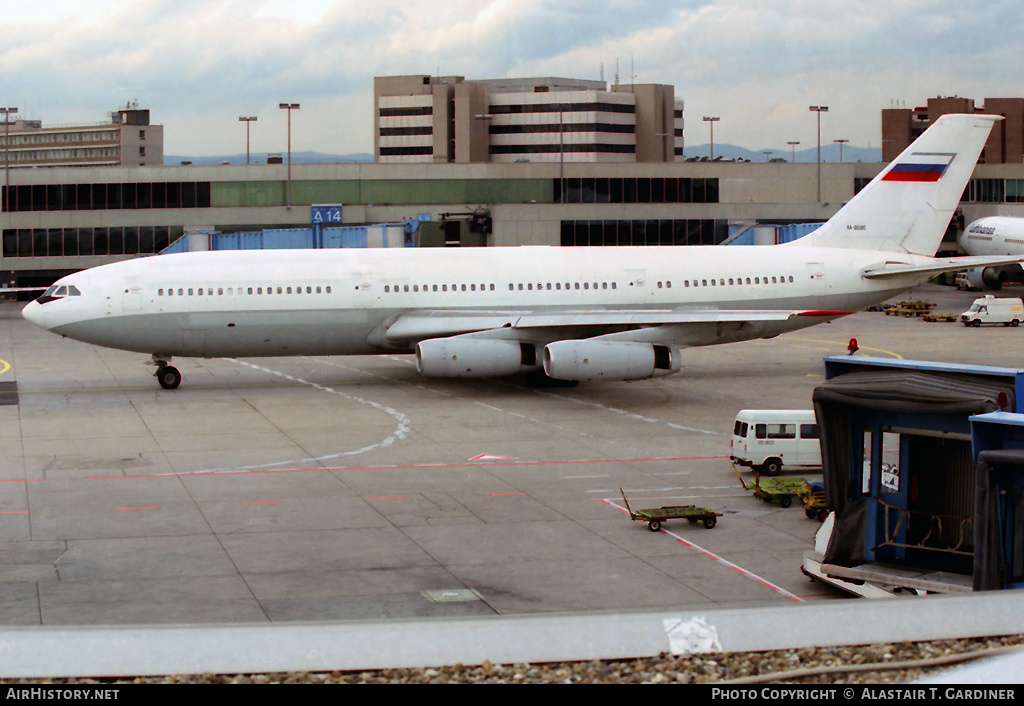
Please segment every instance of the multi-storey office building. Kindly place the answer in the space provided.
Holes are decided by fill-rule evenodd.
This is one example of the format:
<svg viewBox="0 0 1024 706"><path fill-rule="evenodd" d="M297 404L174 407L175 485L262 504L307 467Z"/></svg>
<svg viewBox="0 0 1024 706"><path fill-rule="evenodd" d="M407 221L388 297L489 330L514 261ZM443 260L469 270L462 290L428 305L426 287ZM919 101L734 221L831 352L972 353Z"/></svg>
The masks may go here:
<svg viewBox="0 0 1024 706"><path fill-rule="evenodd" d="M375 161L379 163L620 162L671 162L683 160L683 105L671 86L638 84L608 86L602 81L556 78L504 79L469 81L460 76L417 76L375 77Z"/></svg>
<svg viewBox="0 0 1024 706"><path fill-rule="evenodd" d="M77 166L160 166L164 162L163 125L151 125L149 110L128 108L113 112L110 121L96 124L44 127L41 121L19 119L13 120L0 131L0 156L6 168Z"/></svg>

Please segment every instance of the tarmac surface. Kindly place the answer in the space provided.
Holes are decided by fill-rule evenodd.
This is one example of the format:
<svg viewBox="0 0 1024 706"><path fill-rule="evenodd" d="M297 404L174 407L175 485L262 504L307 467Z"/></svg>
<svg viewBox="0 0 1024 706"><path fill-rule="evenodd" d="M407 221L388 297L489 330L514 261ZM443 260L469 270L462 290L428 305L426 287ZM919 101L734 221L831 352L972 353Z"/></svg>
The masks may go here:
<svg viewBox="0 0 1024 706"><path fill-rule="evenodd" d="M847 600L842 594L805 578L798 568L819 526L799 508L758 501L742 488L728 459L731 422L742 408L809 408L812 389L823 380L823 356L845 354L852 337L865 355L1024 368L1024 328L969 327L866 312L771 340L685 350L682 373L645 382L582 384L572 389L536 389L517 379L453 380L421 378L411 356L176 360L185 380L177 391L161 390L145 357L57 338L20 318L21 303L0 304L0 626L163 625L402 619L735 608ZM634 508L693 503L723 513L714 529L672 520L656 535L624 513L620 487ZM943 312L963 312L979 294L926 284L911 295ZM1020 296L1020 288L1009 288L999 296Z"/></svg>

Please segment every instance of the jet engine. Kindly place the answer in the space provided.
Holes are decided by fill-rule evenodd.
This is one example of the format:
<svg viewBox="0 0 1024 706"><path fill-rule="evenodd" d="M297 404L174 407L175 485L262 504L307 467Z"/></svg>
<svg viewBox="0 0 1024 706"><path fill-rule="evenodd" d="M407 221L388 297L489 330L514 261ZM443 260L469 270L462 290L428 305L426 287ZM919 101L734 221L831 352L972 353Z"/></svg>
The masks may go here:
<svg viewBox="0 0 1024 706"><path fill-rule="evenodd" d="M511 375L538 369L536 349L532 343L509 340L452 337L424 340L416 345L416 369L423 375L433 377L487 377Z"/></svg>
<svg viewBox="0 0 1024 706"><path fill-rule="evenodd" d="M1008 274L1005 268L997 266L988 267L974 268L967 271L966 275L968 280L972 286L980 290L998 290L1008 279Z"/></svg>
<svg viewBox="0 0 1024 706"><path fill-rule="evenodd" d="M667 346L647 343L594 340L565 340L551 343L545 347L543 357L544 372L548 377L560 380L593 381L637 380L672 374L679 371L681 365L679 351Z"/></svg>

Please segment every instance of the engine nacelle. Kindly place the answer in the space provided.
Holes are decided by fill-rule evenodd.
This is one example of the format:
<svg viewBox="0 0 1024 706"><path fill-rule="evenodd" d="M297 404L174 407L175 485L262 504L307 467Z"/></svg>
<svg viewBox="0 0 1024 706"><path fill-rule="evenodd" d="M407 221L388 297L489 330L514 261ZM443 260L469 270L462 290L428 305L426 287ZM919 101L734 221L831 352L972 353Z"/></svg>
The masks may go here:
<svg viewBox="0 0 1024 706"><path fill-rule="evenodd" d="M984 290L988 289L997 290L1008 280L1008 274L1004 267L994 266L990 267L974 268L967 271L966 275L968 280L972 286L980 290Z"/></svg>
<svg viewBox="0 0 1024 706"><path fill-rule="evenodd" d="M520 341L454 337L424 340L416 345L416 369L425 376L438 377L488 377L510 375L538 369L535 344Z"/></svg>
<svg viewBox="0 0 1024 706"><path fill-rule="evenodd" d="M677 373L681 366L680 356L677 350L667 346L647 343L588 340L566 340L550 343L545 347L543 357L543 368L548 377L560 380L581 381L604 381L637 380Z"/></svg>

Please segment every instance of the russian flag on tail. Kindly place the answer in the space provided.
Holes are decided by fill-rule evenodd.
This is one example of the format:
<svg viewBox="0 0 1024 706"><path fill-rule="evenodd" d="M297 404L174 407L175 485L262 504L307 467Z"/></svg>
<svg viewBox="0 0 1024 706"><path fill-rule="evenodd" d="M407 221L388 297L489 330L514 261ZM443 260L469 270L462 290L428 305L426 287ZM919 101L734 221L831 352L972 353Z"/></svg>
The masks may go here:
<svg viewBox="0 0 1024 706"><path fill-rule="evenodd" d="M913 182L926 183L937 182L948 167L956 153L925 153L912 153L902 161L893 165L881 181L898 182Z"/></svg>

